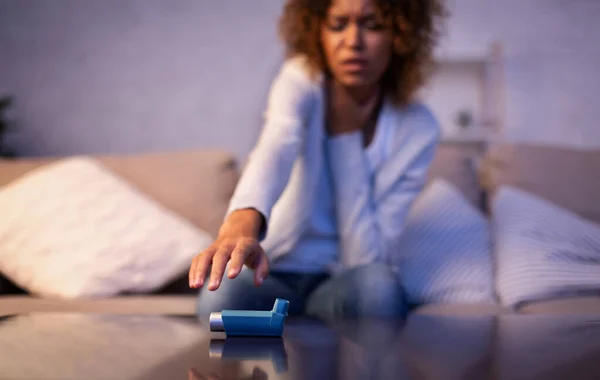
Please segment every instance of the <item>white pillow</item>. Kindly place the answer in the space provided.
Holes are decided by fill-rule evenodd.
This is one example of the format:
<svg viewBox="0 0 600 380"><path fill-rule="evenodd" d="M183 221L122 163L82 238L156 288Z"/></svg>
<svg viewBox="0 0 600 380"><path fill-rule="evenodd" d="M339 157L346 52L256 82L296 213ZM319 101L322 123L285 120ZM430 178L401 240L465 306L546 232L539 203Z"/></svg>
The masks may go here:
<svg viewBox="0 0 600 380"><path fill-rule="evenodd" d="M400 281L404 287L410 303L418 305L436 303L477 303L484 302L495 303L490 231L488 222L483 215L466 200L459 190L445 180L436 179L427 186L415 201L408 216L406 228L398 249L398 255L394 260Z"/></svg>
<svg viewBox="0 0 600 380"><path fill-rule="evenodd" d="M18 285L32 293L41 296L66 298L111 296L123 292L146 292L155 290L186 272L194 256L211 243L210 236L152 201L115 176L92 158L74 157L38 168L0 190L0 271Z"/></svg>
<svg viewBox="0 0 600 380"><path fill-rule="evenodd" d="M496 247L497 273L497 287L502 303L511 307L517 307L524 303L576 295L584 295L594 292L600 295L600 227L558 206L524 191L506 186L499 189L493 201L493 222Z"/></svg>

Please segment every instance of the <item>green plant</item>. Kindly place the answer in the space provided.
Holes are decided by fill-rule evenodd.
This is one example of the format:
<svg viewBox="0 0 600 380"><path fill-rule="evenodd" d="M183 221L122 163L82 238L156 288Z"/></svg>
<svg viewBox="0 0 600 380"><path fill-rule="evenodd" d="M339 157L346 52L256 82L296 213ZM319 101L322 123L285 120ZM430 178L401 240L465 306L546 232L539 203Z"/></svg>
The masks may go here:
<svg viewBox="0 0 600 380"><path fill-rule="evenodd" d="M2 156L9 157L14 155L4 146L4 140L7 133L15 129L15 124L12 120L8 119L7 113L9 109L13 104L13 97L9 96L4 96L0 98L0 157Z"/></svg>

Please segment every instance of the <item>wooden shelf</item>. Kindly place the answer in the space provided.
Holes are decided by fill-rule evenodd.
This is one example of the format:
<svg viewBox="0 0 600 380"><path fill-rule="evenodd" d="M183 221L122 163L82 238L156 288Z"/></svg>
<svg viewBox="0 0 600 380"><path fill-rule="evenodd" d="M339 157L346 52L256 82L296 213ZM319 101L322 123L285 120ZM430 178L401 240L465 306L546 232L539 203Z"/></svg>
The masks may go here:
<svg viewBox="0 0 600 380"><path fill-rule="evenodd" d="M442 127L444 141L461 142L482 142L497 139L503 128L503 108L502 53L500 45L494 44L485 48L465 50L440 50L436 52L434 69L431 79L421 91L421 98L433 111ZM468 120L466 126L458 122L461 114L463 121Z"/></svg>
<svg viewBox="0 0 600 380"><path fill-rule="evenodd" d="M437 63L441 64L464 63L486 64L490 59L490 53L489 49L449 49L447 50L439 50L434 53L434 58Z"/></svg>

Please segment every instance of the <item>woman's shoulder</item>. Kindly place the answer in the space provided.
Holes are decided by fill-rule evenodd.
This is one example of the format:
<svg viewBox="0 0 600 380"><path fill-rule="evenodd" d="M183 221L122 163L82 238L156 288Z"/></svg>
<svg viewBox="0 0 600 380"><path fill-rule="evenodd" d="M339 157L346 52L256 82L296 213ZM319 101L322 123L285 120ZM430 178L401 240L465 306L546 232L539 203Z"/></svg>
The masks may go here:
<svg viewBox="0 0 600 380"><path fill-rule="evenodd" d="M276 117L288 119L293 118L307 120L310 113L317 101L321 100L319 83L312 78L305 61L300 57L286 59L281 66L270 88L267 110L267 114Z"/></svg>
<svg viewBox="0 0 600 380"><path fill-rule="evenodd" d="M301 55L297 55L297 56L286 58L282 64L279 73L279 77L281 77L292 80L293 82L301 85L310 86L315 88L320 86L322 79L322 73L314 72L311 69L307 58Z"/></svg>

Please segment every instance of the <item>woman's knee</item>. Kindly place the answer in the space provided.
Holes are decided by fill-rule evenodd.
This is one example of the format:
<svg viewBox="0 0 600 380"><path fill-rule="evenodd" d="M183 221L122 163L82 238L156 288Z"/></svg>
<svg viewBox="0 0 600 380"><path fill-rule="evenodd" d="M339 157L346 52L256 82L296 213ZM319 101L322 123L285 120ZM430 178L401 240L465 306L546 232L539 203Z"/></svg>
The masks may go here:
<svg viewBox="0 0 600 380"><path fill-rule="evenodd" d="M404 315L407 310L407 305L405 293L401 285L391 267L385 264L375 263L356 268L349 272L347 281L352 283L346 288L354 292L346 295L346 303L345 308L350 314L354 314L358 316L391 316Z"/></svg>
<svg viewBox="0 0 600 380"><path fill-rule="evenodd" d="M407 306L405 294L399 282L391 268L384 264L371 264L355 268L329 280L318 288L310 298L307 311L310 315L328 320L336 318L357 317L404 317L407 312Z"/></svg>

